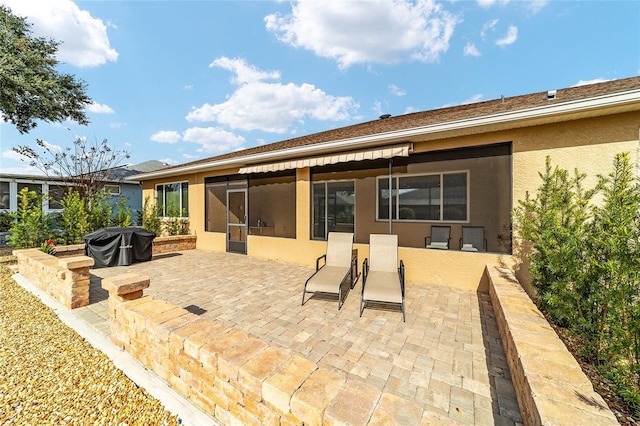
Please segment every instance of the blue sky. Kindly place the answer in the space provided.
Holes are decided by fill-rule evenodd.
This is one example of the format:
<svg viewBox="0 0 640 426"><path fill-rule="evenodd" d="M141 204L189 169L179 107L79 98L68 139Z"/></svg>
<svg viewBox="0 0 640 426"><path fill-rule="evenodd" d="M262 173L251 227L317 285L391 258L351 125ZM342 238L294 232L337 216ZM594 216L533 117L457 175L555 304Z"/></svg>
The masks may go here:
<svg viewBox="0 0 640 426"><path fill-rule="evenodd" d="M640 1L520 1L498 0L458 1L348 1L318 0L301 2L267 1L144 1L0 0L33 24L33 33L63 42L58 52L59 69L85 81L94 103L86 109L91 124L82 127L72 122L51 124L42 122L28 134L21 136L11 124L0 123L0 158L2 173L35 173L10 148L19 145L35 146L35 139L42 139L53 147L69 147L76 137L108 141L112 148L130 152L129 163L157 160L177 164L378 118L382 113L395 115L424 110L640 75Z"/></svg>

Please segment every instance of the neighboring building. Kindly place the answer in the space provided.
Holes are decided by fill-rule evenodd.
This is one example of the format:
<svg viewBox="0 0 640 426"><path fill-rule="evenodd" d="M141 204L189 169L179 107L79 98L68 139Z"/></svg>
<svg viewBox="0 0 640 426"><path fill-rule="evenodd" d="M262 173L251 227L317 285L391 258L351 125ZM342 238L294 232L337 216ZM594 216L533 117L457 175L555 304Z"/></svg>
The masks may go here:
<svg viewBox="0 0 640 426"><path fill-rule="evenodd" d="M360 264L367 255L370 233L393 233L399 235L400 257L405 261L407 280L470 289L483 288L483 271L486 263L515 262L511 254L510 213L528 193L534 194L541 182L537 173L544 170L547 155L555 165L572 170L577 167L591 178L585 185L596 183L597 175L611 172L614 155L627 150L637 162L640 124L640 76L618 80L395 116L382 116L377 120L326 131L132 176L142 183L145 195L155 196L164 209L180 209L189 218L191 229L198 235L197 248L247 254L253 256L310 265L325 251L324 241L329 231L353 231ZM488 252L472 253L458 250L462 226L484 226ZM452 237L449 251L424 249L432 225L451 225Z"/></svg>
<svg viewBox="0 0 640 426"><path fill-rule="evenodd" d="M39 194L46 194L43 208L46 213L60 212L61 208L60 203L64 194L65 185L62 178L51 178L44 176L8 174L0 174L0 211L16 212L18 199L17 194L25 187ZM137 181L123 180L127 177L160 169L169 165L153 160L138 164L116 167L111 173L109 181L105 183L104 188L110 194L115 214L115 208L120 198L125 198L132 212L132 220L136 220L137 212L142 209L143 204L141 184Z"/></svg>

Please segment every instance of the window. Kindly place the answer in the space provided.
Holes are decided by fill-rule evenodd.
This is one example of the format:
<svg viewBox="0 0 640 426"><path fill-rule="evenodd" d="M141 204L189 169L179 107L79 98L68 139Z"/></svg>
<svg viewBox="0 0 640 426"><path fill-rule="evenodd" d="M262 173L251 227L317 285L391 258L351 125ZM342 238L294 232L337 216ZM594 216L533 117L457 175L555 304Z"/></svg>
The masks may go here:
<svg viewBox="0 0 640 426"><path fill-rule="evenodd" d="M389 203L391 198L391 212L393 220L406 221L468 221L468 172L463 172L408 176L397 176L392 178L392 187L389 191L389 177L378 177L378 220L389 220Z"/></svg>
<svg viewBox="0 0 640 426"><path fill-rule="evenodd" d="M156 202L161 216L166 217L188 217L188 182L181 182L179 183L173 183L158 185L156 185Z"/></svg>
<svg viewBox="0 0 640 426"><path fill-rule="evenodd" d="M1 181L3 182L0 182L0 209L10 209L10 183L5 181Z"/></svg>
<svg viewBox="0 0 640 426"><path fill-rule="evenodd" d="M345 181L341 182L329 182L313 183L312 239L326 239L329 232L349 232L353 233L355 228L355 188L354 181Z"/></svg>
<svg viewBox="0 0 640 426"><path fill-rule="evenodd" d="M59 186L55 186L50 184L48 189L49 205L49 210L61 210L63 209L62 205L62 201L64 197L69 189L65 187Z"/></svg>
<svg viewBox="0 0 640 426"><path fill-rule="evenodd" d="M20 183L21 182L17 183L17 191L18 195L23 188L27 188L28 191L32 191L39 195L42 195L42 184Z"/></svg>
<svg viewBox="0 0 640 426"><path fill-rule="evenodd" d="M227 223L226 218L226 204L227 182L213 182L205 184L205 230L211 232L218 232L222 233L226 232L226 227Z"/></svg>
<svg viewBox="0 0 640 426"><path fill-rule="evenodd" d="M120 195L121 191L120 185L109 184L105 184L104 187L104 191L108 194L112 196Z"/></svg>

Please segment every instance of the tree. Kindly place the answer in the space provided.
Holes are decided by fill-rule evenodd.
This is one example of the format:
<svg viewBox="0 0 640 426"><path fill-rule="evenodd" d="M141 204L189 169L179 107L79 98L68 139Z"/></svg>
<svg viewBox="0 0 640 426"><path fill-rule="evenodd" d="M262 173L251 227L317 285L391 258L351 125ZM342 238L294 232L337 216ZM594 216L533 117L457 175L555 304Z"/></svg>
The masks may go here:
<svg viewBox="0 0 640 426"><path fill-rule="evenodd" d="M3 120L15 124L21 134L27 133L37 126L36 119L48 122L58 122L69 119L84 125L89 123L84 110L91 100L86 93L86 86L84 82L76 80L73 75L60 73L54 69L58 62L55 56L59 45L57 41L33 36L30 27L25 18L14 15L8 7L0 4L0 112Z"/></svg>
<svg viewBox="0 0 640 426"><path fill-rule="evenodd" d="M126 151L114 150L109 146L107 140L89 142L86 138L77 137L74 141L73 146L62 148L49 144L41 140L37 140L37 146L42 149L40 153L28 146L24 145L12 148L16 152L29 161L30 166L35 167L44 173L48 177L54 177L61 178L65 187L73 187L83 199L92 200L103 188L105 183L108 182L113 171L123 160L129 158L130 154Z"/></svg>

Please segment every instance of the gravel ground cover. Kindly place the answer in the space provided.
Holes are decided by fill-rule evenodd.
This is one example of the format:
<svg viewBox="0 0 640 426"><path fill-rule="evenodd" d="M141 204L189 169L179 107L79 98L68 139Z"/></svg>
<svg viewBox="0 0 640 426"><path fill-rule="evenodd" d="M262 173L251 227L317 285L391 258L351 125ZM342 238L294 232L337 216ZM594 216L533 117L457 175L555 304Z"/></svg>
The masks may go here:
<svg viewBox="0 0 640 426"><path fill-rule="evenodd" d="M179 425L178 417L165 410L161 403L129 379L101 352L94 348L74 331L60 321L54 312L33 295L22 288L10 276L10 270L0 262L0 425Z"/></svg>

